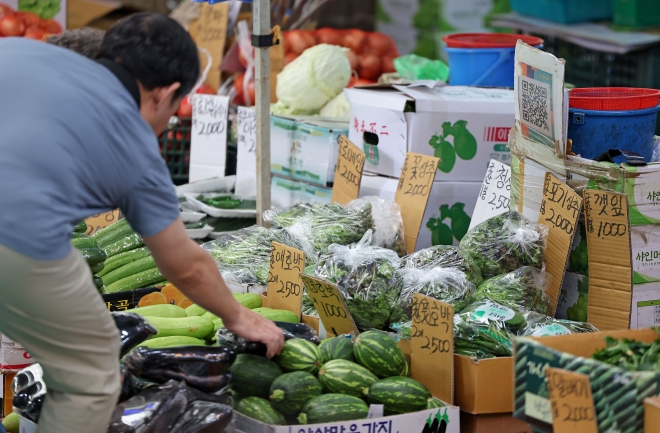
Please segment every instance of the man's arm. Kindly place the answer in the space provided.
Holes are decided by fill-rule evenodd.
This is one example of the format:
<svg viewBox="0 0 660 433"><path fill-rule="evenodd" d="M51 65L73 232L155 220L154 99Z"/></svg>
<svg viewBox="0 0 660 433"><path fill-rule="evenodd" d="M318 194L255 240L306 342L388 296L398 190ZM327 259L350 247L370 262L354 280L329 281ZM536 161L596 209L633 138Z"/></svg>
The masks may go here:
<svg viewBox="0 0 660 433"><path fill-rule="evenodd" d="M283 346L283 332L270 321L242 306L238 303L225 283L212 257L203 249L188 237L181 219L177 219L158 234L144 238L145 245L149 248L159 269L167 280L171 282L195 303L222 318L225 327L240 336L253 341L258 341L267 345L269 358L279 353Z"/></svg>

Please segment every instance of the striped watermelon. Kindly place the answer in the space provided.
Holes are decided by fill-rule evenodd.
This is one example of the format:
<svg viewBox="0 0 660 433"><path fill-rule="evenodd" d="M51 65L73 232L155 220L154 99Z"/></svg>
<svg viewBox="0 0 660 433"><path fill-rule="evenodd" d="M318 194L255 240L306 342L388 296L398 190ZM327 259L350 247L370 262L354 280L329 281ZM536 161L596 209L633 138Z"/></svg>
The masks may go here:
<svg viewBox="0 0 660 433"><path fill-rule="evenodd" d="M374 383L378 381L377 377L367 369L353 362L340 359L327 362L321 368L318 375L319 381L325 392L345 394L357 397L365 397L370 386Z"/></svg>
<svg viewBox="0 0 660 433"><path fill-rule="evenodd" d="M384 413L386 416L419 411L426 409L428 404L428 400L432 398L431 394L426 387L414 379L400 376L383 379L371 385L368 392L368 401L372 404L384 404Z"/></svg>
<svg viewBox="0 0 660 433"><path fill-rule="evenodd" d="M293 416L298 415L303 405L313 398L322 394L322 389L320 383L312 374L301 371L284 374L276 379L273 383L270 389L270 400L273 406L279 411L285 415Z"/></svg>
<svg viewBox="0 0 660 433"><path fill-rule="evenodd" d="M304 425L321 423L365 419L369 409L366 403L361 399L356 397L340 394L331 394L320 395L304 405L298 418L299 422Z"/></svg>
<svg viewBox="0 0 660 433"><path fill-rule="evenodd" d="M321 351L322 359L323 363L333 360L341 359L349 361L354 361L353 348L353 344L351 340L343 336L333 337L322 341L319 347Z"/></svg>
<svg viewBox="0 0 660 433"><path fill-rule="evenodd" d="M321 353L319 349L315 344L303 339L296 338L285 341L282 352L273 359L285 372L300 371L305 371L312 374L316 374L321 366Z"/></svg>
<svg viewBox="0 0 660 433"><path fill-rule="evenodd" d="M233 387L240 395L245 397L254 396L268 398L270 394L270 388L275 379L283 374L281 368L274 362L264 357L248 354L241 354L236 357L236 360L229 370L233 373Z"/></svg>
<svg viewBox="0 0 660 433"><path fill-rule="evenodd" d="M405 370L407 360L396 342L385 333L380 331L368 331L358 335L354 344L354 355L358 363L365 367L381 378L384 378L401 375Z"/></svg>
<svg viewBox="0 0 660 433"><path fill-rule="evenodd" d="M411 368L410 363L406 360L405 366L399 376L410 377L411 373Z"/></svg>
<svg viewBox="0 0 660 433"><path fill-rule="evenodd" d="M286 421L283 415L273 408L271 404L268 400L258 397L247 397L246 399L240 400L233 410L254 419L266 424L273 425L285 425Z"/></svg>
<svg viewBox="0 0 660 433"><path fill-rule="evenodd" d="M434 397L431 397L427 402L427 409L441 408L446 407L445 403L444 403L440 400Z"/></svg>

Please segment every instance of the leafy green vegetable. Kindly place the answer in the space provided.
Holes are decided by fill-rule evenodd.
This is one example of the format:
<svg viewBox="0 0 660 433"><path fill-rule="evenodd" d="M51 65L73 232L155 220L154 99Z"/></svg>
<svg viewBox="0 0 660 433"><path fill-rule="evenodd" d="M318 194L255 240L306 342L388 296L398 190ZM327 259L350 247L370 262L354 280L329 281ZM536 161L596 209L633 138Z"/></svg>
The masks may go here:
<svg viewBox="0 0 660 433"><path fill-rule="evenodd" d="M547 236L547 228L541 225L530 223L519 212L511 211L487 220L470 230L461 241L459 247L460 254L465 257L471 257L481 272L483 278L486 279L510 272L524 266L530 266L541 268L544 257L545 240Z"/></svg>
<svg viewBox="0 0 660 433"><path fill-rule="evenodd" d="M371 205L374 230L372 240L372 245L393 250L401 257L407 254L405 242L403 220L401 214L399 205L393 200L386 200L376 196L366 196L350 202L347 206L349 211L359 210L367 204Z"/></svg>
<svg viewBox="0 0 660 433"><path fill-rule="evenodd" d="M628 339L627 338L617 339L606 335L605 340L607 346L593 354L592 358L605 363L617 366L629 371L660 371L660 338L656 339L653 343L646 343ZM657 328L653 328L656 332L660 335Z"/></svg>
<svg viewBox="0 0 660 433"><path fill-rule="evenodd" d="M545 272L532 267L526 266L509 273L491 278L483 282L478 288L475 295L475 300L480 301L488 299L510 308L515 309L520 311L529 310L546 315L552 315L552 310L550 301L544 293L550 281L551 276Z"/></svg>
<svg viewBox="0 0 660 433"><path fill-rule="evenodd" d="M402 266L405 268L412 268L429 269L437 267L448 268L455 268L461 271L467 275L468 280L478 286L482 282L481 273L472 260L469 256L464 257L459 254L459 248L454 246L442 245L436 245L413 253L407 256L402 259Z"/></svg>

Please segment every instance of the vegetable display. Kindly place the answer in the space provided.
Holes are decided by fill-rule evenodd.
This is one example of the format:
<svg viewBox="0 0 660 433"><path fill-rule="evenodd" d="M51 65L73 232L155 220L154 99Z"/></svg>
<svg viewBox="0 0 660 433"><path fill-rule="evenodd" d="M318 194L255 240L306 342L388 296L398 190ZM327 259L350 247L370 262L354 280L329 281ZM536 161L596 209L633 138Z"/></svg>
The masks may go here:
<svg viewBox="0 0 660 433"><path fill-rule="evenodd" d="M616 366L628 371L651 371L660 372L660 338L656 339L653 343L646 343L625 338L617 339L609 336L605 336L606 347L594 353L591 358L599 361ZM654 328L657 334L659 331Z"/></svg>
<svg viewBox="0 0 660 433"><path fill-rule="evenodd" d="M545 315L552 315L553 313L550 301L544 292L550 283L551 277L548 273L532 267L523 267L512 272L491 278L483 282L478 288L474 297L474 301L482 301L488 299L510 308L520 311L530 310Z"/></svg>
<svg viewBox="0 0 660 433"><path fill-rule="evenodd" d="M425 269L429 269L437 267L446 268L455 268L466 274L468 280L478 286L482 282L481 271L476 266L470 256L460 256L458 247L445 245L437 245L420 250L403 257L402 264L403 268Z"/></svg>
<svg viewBox="0 0 660 433"><path fill-rule="evenodd" d="M46 37L62 33L63 29L59 22L53 19L61 9L61 0L18 0L18 12L5 4L0 3L0 37L23 37L42 41Z"/></svg>

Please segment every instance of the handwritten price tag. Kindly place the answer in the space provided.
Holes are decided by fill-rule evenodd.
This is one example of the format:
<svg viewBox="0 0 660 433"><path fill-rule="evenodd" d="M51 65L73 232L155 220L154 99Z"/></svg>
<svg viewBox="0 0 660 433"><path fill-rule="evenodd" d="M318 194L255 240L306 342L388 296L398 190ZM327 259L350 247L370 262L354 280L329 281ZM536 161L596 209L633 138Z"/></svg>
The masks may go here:
<svg viewBox="0 0 660 433"><path fill-rule="evenodd" d="M553 277L546 292L550 300L554 312L556 303L560 293L571 247L582 207L582 199L575 191L551 173L546 173L545 177L543 193L538 223L547 226L549 230L545 257L546 271Z"/></svg>
<svg viewBox="0 0 660 433"><path fill-rule="evenodd" d="M112 211L99 214L93 215L85 220L87 225L87 229L86 234L91 236L101 229L109 226L115 223L119 220L119 216L120 212L118 209Z"/></svg>
<svg viewBox="0 0 660 433"><path fill-rule="evenodd" d="M302 282L300 276L304 271L305 263L305 254L301 251L276 242L272 243L268 284L268 298L269 308L288 310L300 315L302 303Z"/></svg>
<svg viewBox="0 0 660 433"><path fill-rule="evenodd" d="M396 193L395 194L395 200L400 207L404 226L404 232L406 240L406 245L408 253L412 253L415 249L419 231L434 181L439 161L439 158L408 152L405 159Z"/></svg>
<svg viewBox="0 0 660 433"><path fill-rule="evenodd" d="M510 167L495 160L491 159L486 175L483 182L471 220L469 228L470 229L488 219L509 211L511 184L511 169Z"/></svg>
<svg viewBox="0 0 660 433"><path fill-rule="evenodd" d="M589 265L589 289L588 312L589 322L601 330L627 329L629 325L629 315L632 298L632 267L628 197L624 194L593 190L584 190L586 231ZM618 305L615 310L611 305Z"/></svg>
<svg viewBox="0 0 660 433"><path fill-rule="evenodd" d="M229 98L225 96L197 94L192 97L193 111L191 137L190 176L190 182L207 179L213 177L223 177L225 173L227 133L227 118Z"/></svg>
<svg viewBox="0 0 660 433"><path fill-rule="evenodd" d="M341 204L345 204L358 198L361 180L365 159L365 153L358 148L343 135L339 136L339 151L338 160L336 168L332 196L332 201Z"/></svg>
<svg viewBox="0 0 660 433"><path fill-rule="evenodd" d="M208 50L211 56L211 67L207 76L206 83L216 89L220 88L221 78L221 72L219 68L223 58L227 32L229 5L225 3L215 5L211 5L207 3L200 3L199 8L199 17L196 24L195 35L195 39L197 46ZM206 65L206 55L200 53L200 58L202 62L202 71Z"/></svg>
<svg viewBox="0 0 660 433"><path fill-rule="evenodd" d="M453 324L454 308L448 304L420 294L414 294L412 306L412 339L411 343L412 377L425 385L434 396L446 402L453 403L453 369L454 351Z"/></svg>
<svg viewBox="0 0 660 433"><path fill-rule="evenodd" d="M589 379L587 375L567 371L555 368L547 367L546 371L547 385L552 409L553 423L553 432L558 433L598 433L594 406Z"/></svg>
<svg viewBox="0 0 660 433"><path fill-rule="evenodd" d="M256 112L254 108L251 108L239 106L237 114L237 127L238 131L236 183L235 192L237 196L248 198L256 197Z"/></svg>
<svg viewBox="0 0 660 433"><path fill-rule="evenodd" d="M357 335L358 331L347 307L336 285L320 279L306 275L300 274L306 289L312 300L327 333L337 336L345 334L350 334Z"/></svg>

